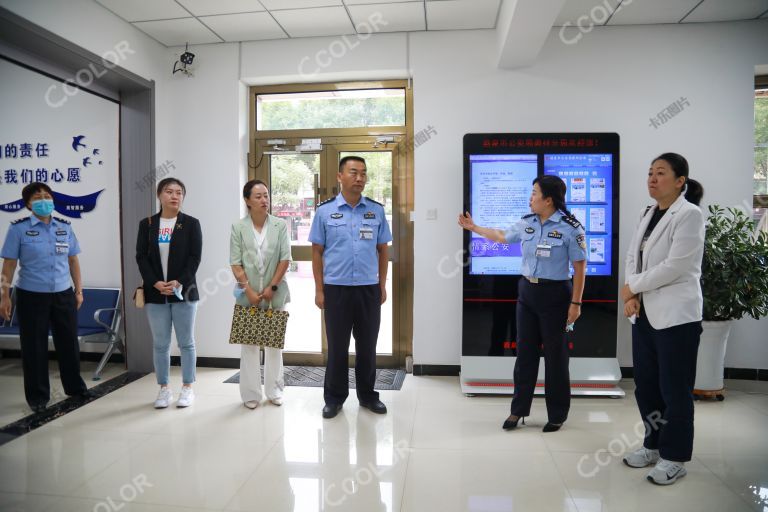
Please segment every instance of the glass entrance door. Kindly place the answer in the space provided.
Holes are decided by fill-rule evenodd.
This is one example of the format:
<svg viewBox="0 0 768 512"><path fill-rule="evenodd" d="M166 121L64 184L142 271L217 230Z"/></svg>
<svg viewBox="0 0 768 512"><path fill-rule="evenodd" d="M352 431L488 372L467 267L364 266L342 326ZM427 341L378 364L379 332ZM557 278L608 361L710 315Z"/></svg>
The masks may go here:
<svg viewBox="0 0 768 512"><path fill-rule="evenodd" d="M350 154L366 159L368 179L363 194L384 205L387 220L393 233L393 241L390 245L387 281L387 300L383 306L377 350L377 366L397 366L402 364L400 351L402 338L399 334L398 300L400 271L398 255L397 230L399 226L397 184L398 164L403 160L401 139L385 144L377 143L374 137L346 141L338 137L322 145L322 149L316 152L272 151L270 146L262 145L265 178L270 182L272 214L285 220L288 226L293 261L286 276L292 298L288 306L290 319L287 331L284 358L285 364L324 365L326 359L327 345L325 338L322 312L314 304L315 290L311 259L311 243L307 240L317 204L339 193L337 174L340 159ZM354 338L350 344L350 353L354 355Z"/></svg>

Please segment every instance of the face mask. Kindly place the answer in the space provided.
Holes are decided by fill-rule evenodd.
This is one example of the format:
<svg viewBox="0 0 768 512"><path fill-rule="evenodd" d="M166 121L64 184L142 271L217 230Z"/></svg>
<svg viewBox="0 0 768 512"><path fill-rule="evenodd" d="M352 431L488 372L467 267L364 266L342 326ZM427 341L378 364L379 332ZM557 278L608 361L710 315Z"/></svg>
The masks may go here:
<svg viewBox="0 0 768 512"><path fill-rule="evenodd" d="M39 200L32 201L31 208L34 213L39 216L44 217L50 216L54 209L54 204L53 200L49 199L41 199Z"/></svg>
<svg viewBox="0 0 768 512"><path fill-rule="evenodd" d="M236 299L239 299L244 293L245 295L245 289L236 284L233 291L233 294Z"/></svg>

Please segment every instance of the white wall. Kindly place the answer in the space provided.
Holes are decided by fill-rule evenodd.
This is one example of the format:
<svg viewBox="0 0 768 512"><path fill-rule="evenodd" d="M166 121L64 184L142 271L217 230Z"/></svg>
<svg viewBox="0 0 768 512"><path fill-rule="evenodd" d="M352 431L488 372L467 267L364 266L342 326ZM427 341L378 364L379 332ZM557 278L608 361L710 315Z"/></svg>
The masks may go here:
<svg viewBox="0 0 768 512"><path fill-rule="evenodd" d="M462 206L462 135L471 132L582 131L615 131L621 135L620 254L624 255L640 209L649 202L643 179L650 160L663 151L676 151L688 157L694 177L701 180L706 190L705 205L714 202L726 205L752 203L753 87L754 64L768 61L768 22L722 24L603 27L588 34L576 45L565 45L553 30L534 67L502 72L494 67L494 33L470 32L457 39L452 33L418 34L412 38L416 130L431 123L439 134L417 150L415 166L417 218L415 240L414 363L458 364L460 351L461 278L443 279L437 273L437 263L444 256L452 257L462 241L455 219ZM768 355L763 338L731 344L756 356L744 362L750 367L768 368ZM657 130L650 127L650 118L683 95L691 106ZM630 334L627 322L619 321L618 355L621 366L631 366ZM438 208L438 221L424 221L426 209Z"/></svg>
<svg viewBox="0 0 768 512"><path fill-rule="evenodd" d="M166 86L169 80L173 63L172 53L156 41L104 8L93 0L0 0L0 6L100 56L115 50L116 45L127 45L128 51L122 52L125 58L117 61L120 66L146 79L155 81L156 105L156 159L159 164L165 161L165 150L171 125L169 121L166 97L168 93Z"/></svg>
<svg viewBox="0 0 768 512"><path fill-rule="evenodd" d="M415 131L432 124L439 134L416 150L416 200L414 326L414 359L416 364L459 364L461 279L442 279L437 272L437 261L461 248L461 234L454 221L462 206L462 136L468 132L581 131L616 131L622 137L620 251L623 256L640 208L649 203L643 177L651 158L664 151L677 151L689 157L693 176L701 180L706 188L705 204L739 205L751 200L754 65L768 63L768 21L730 23L596 28L575 45L563 44L554 29L535 66L513 71L496 68L498 40L495 31L415 33L410 36L410 61L414 79ZM240 215L239 192L245 172L243 155L247 148L243 127L246 104L242 83L257 84L407 77L405 34L378 34L365 41L346 40L343 54L313 74L337 37L248 43L232 44L196 46L196 78L168 78L173 52L151 42L95 4L82 0L76 16L42 1L0 1L24 16L99 54L114 44L115 35L130 37L141 50L136 61L126 61L126 67L158 82L158 163L168 159L176 162L176 174L188 185L187 212L200 218L204 229L204 253L197 283L215 283L217 271L227 272L228 226ZM196 332L199 356L236 357L237 351L226 345L232 300L229 286L210 286L199 312ZM768 351L764 347L767 320L751 323L748 319L735 327L726 365L768 368ZM684 95L691 106L658 130L650 127L648 119ZM619 321L619 364L631 365L628 325ZM113 30L85 35L93 19ZM425 221L425 211L438 209L437 221Z"/></svg>

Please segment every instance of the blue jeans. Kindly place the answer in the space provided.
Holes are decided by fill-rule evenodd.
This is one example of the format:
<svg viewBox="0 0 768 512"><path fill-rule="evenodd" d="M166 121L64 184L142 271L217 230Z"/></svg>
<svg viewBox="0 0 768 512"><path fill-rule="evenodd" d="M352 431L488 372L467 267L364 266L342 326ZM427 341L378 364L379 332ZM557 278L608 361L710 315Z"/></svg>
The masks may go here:
<svg viewBox="0 0 768 512"><path fill-rule="evenodd" d="M197 305L197 301L185 302L158 304L146 304L145 307L153 338L154 356L154 365L158 384L167 385L169 380L170 360L171 331L172 325L175 330L178 344L180 350L183 384L192 384L195 380L196 355L194 341L194 327Z"/></svg>

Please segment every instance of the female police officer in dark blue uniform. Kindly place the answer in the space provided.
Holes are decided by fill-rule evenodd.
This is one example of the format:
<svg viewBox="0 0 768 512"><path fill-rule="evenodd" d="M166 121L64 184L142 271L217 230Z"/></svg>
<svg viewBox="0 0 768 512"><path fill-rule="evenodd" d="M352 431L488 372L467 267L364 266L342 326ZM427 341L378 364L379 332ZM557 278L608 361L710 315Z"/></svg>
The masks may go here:
<svg viewBox="0 0 768 512"><path fill-rule="evenodd" d="M50 326L57 355L62 384L67 395L87 398L89 393L80 373L79 349L77 338L77 310L83 301L79 262L77 255L81 251L70 222L51 216L54 207L51 189L44 183L35 182L24 187L22 191L23 202L34 214L13 222L6 236L1 255L4 260L2 270L2 298L0 302L0 316L9 321L11 310L9 291L17 263L21 265L16 291L16 315L19 320L19 327L26 400L35 413L44 410L50 398L48 363L48 335Z"/></svg>
<svg viewBox="0 0 768 512"><path fill-rule="evenodd" d="M515 393L511 406L511 414L503 424L504 430L515 429L520 418L529 415L537 378L539 362L539 346L543 345L546 369L545 376L545 395L548 417L544 432L557 431L567 418L570 402L569 356L565 336L566 326L573 323L579 316L585 277L586 257L584 229L565 207L566 185L560 178L546 175L535 179L529 203L532 213L523 217L506 231L476 226L469 213L459 216L459 226L499 243L522 242L522 275L519 284L517 309L517 357L514 370ZM575 271L572 285L569 273L569 261Z"/></svg>

